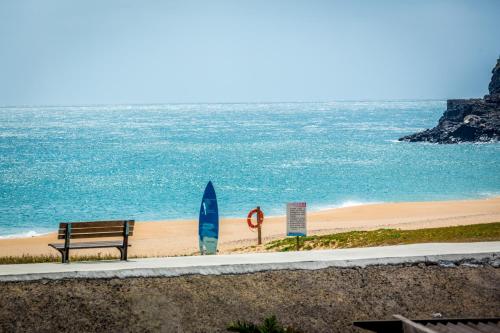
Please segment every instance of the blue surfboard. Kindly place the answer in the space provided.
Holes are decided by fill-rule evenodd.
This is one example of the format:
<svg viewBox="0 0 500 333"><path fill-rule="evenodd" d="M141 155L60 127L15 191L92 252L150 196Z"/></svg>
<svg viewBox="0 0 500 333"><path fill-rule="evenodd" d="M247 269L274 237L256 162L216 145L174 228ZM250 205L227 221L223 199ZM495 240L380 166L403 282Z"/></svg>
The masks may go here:
<svg viewBox="0 0 500 333"><path fill-rule="evenodd" d="M200 207L199 220L199 246L201 254L217 254L217 246L219 230L219 221L217 200L215 190L211 181L209 181L205 189Z"/></svg>

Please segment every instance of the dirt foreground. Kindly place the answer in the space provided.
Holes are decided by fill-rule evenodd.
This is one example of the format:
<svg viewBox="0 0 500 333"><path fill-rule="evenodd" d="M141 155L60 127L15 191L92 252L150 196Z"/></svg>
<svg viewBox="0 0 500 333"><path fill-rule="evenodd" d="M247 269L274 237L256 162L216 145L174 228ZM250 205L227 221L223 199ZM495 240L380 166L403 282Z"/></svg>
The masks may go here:
<svg viewBox="0 0 500 333"><path fill-rule="evenodd" d="M48 281L0 283L0 332L224 332L228 322L239 320L259 321L266 317L275 314L281 323L292 326L305 332L363 332L352 327L352 320L377 319L390 319L392 314L400 314L412 318L429 318L435 313L440 313L445 317L478 317L500 316L500 269L487 264L477 266L465 264L450 268L434 265L417 264L392 266L373 266L365 268L331 268L313 271L300 270L292 271L277 271L238 275L208 276L187 276L171 278L79 279Z"/></svg>

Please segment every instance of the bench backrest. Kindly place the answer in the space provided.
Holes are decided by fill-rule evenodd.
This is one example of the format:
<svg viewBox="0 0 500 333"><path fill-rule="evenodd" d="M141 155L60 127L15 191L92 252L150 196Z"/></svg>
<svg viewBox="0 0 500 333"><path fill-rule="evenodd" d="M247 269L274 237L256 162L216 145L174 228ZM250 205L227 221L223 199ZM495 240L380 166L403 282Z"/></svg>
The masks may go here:
<svg viewBox="0 0 500 333"><path fill-rule="evenodd" d="M86 238L115 237L119 237L132 236L135 222L134 220L116 220L112 221L104 221L82 222L63 222L59 224L58 239L65 239L69 233L71 239Z"/></svg>

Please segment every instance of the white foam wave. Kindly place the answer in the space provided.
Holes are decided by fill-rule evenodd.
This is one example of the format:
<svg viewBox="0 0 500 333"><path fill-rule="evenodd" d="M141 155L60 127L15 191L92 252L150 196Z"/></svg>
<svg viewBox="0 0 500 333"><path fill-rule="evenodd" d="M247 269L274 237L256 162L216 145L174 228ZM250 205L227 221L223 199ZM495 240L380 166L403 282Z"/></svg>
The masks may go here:
<svg viewBox="0 0 500 333"><path fill-rule="evenodd" d="M312 210L317 211L327 210L331 209L335 209L351 207L367 205L380 204L384 202L378 201L361 201L351 200L347 200L337 204L327 205L315 206L311 206Z"/></svg>
<svg viewBox="0 0 500 333"><path fill-rule="evenodd" d="M4 235L0 235L0 239L8 239L23 238L27 238L40 236L48 234L48 232L42 233L37 232L32 230L25 232L16 234Z"/></svg>
<svg viewBox="0 0 500 333"><path fill-rule="evenodd" d="M482 192L478 193L481 199L482 198L495 198L500 197L500 192L493 191L489 191L487 192Z"/></svg>

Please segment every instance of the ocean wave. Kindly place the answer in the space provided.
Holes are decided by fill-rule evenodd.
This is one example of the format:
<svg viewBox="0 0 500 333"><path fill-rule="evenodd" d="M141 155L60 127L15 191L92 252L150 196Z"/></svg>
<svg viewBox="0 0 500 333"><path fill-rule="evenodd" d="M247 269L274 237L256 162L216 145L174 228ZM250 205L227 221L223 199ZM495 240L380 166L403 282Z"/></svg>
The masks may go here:
<svg viewBox="0 0 500 333"><path fill-rule="evenodd" d="M316 212L334 209L344 208L351 207L367 205L380 204L385 203L382 201L363 201L347 200L337 204L325 205L317 205L315 204L307 205L307 212ZM265 216L266 218L279 217L286 216L286 204L281 205L283 206L277 207L270 207L266 209ZM224 218L241 218L241 215L231 215L229 216L224 216Z"/></svg>
<svg viewBox="0 0 500 333"><path fill-rule="evenodd" d="M337 204L327 205L315 205L311 206L311 210L314 211L319 211L326 210L343 208L359 206L367 205L380 204L385 202L379 201L361 201L351 200L347 200Z"/></svg>
<svg viewBox="0 0 500 333"><path fill-rule="evenodd" d="M479 192L478 194L480 198L495 198L500 197L500 192L496 191L486 191L482 192Z"/></svg>
<svg viewBox="0 0 500 333"><path fill-rule="evenodd" d="M21 233L4 235L0 235L0 239L8 239L23 238L27 238L41 236L48 234L50 232L42 232L44 233L33 231L35 230L32 230Z"/></svg>

